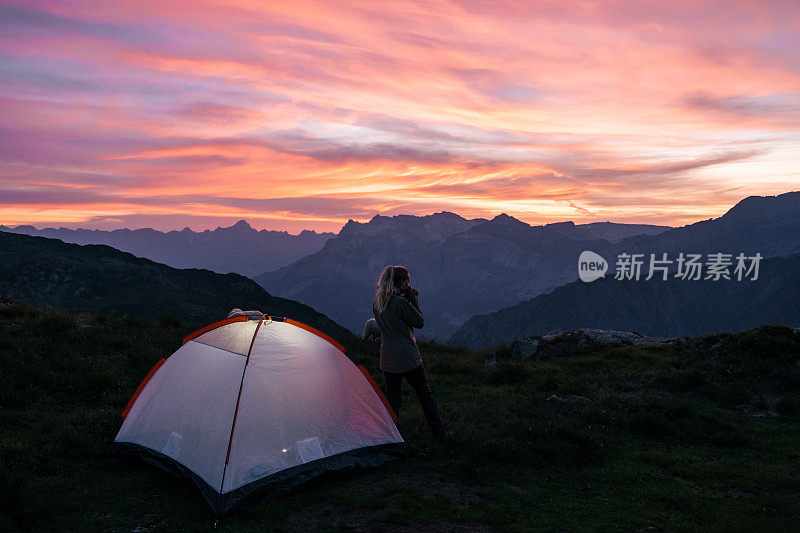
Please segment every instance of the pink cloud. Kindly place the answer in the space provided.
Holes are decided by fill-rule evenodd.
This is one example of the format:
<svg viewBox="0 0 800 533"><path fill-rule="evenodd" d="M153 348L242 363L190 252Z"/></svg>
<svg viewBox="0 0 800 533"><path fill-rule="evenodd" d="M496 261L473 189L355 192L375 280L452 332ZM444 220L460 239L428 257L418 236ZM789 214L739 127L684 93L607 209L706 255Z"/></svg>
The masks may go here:
<svg viewBox="0 0 800 533"><path fill-rule="evenodd" d="M446 209L473 216L491 216L503 210L530 222L620 220L677 224L717 215L744 195L784 193L799 184L797 155L788 148L800 141L800 68L795 51L800 44L800 7L794 2L621 2L409 2L386 3L233 1L224 4L178 0L174 2L31 2L0 5L0 223L27 223L38 220L88 221L179 220L201 204L212 211L207 220L248 215L293 227L299 223L331 229L351 218L370 217L372 208L421 214Z"/></svg>

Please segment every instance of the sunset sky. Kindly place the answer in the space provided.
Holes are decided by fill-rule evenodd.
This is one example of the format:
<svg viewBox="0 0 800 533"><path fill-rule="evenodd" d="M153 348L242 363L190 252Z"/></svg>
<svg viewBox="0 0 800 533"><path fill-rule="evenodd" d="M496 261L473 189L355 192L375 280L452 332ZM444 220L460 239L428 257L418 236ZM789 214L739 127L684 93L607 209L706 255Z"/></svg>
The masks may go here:
<svg viewBox="0 0 800 533"><path fill-rule="evenodd" d="M746 195L777 195L800 187L800 1L527 1L250 1L206 2L195 0L92 2L62 0L0 3L0 224L100 228L206 229L247 219L255 228L338 231L348 218L365 221L375 214L427 214L448 209L470 218L507 213L529 223L611 221L680 225L718 216Z"/></svg>

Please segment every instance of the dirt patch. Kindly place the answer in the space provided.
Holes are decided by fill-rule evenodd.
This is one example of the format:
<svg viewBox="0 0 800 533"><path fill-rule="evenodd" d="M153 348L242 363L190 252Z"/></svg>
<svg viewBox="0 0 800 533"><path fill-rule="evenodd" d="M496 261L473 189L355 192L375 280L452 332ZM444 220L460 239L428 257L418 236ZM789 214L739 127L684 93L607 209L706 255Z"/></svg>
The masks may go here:
<svg viewBox="0 0 800 533"><path fill-rule="evenodd" d="M324 502L308 506L286 518L284 526L286 530L297 530L312 531L316 529L334 526L361 532L384 531L408 532L459 531L491 531L490 527L475 523L454 522L444 519L433 523L415 520L413 516L405 516L402 524L393 523L392 514L400 511L401 499L408 496L408 488L412 489L417 496L421 495L420 502L446 499L452 509L463 510L470 509L482 500L477 492L479 488L442 480L437 472L408 472L388 474L384 472L374 471L365 473L344 483L340 489L356 494L363 493L364 497L363 505L356 504L340 505Z"/></svg>
<svg viewBox="0 0 800 533"><path fill-rule="evenodd" d="M361 488L368 491L381 491L389 489L394 489L412 486L417 488L425 498L431 499L437 496L443 496L448 499L453 507L459 509L467 509L472 507L481 500L478 494L479 487L474 487L458 483L443 481L437 472L429 471L427 472L406 472L390 475L383 472L371 472L364 476L360 476L358 480L354 480L353 488Z"/></svg>

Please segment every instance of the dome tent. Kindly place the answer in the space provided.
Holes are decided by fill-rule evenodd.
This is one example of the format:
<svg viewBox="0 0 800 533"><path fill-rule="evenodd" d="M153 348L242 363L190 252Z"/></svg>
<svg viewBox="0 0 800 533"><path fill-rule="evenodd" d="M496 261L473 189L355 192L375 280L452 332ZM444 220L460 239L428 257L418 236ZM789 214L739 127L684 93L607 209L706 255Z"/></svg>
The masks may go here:
<svg viewBox="0 0 800 533"><path fill-rule="evenodd" d="M283 491L328 471L352 467L376 466L405 454L405 444L396 427L393 413L366 370L353 364L336 341L309 326L287 318L238 316L214 323L185 338L183 346L152 369L132 397L123 414L124 421L112 447L115 453L140 457L148 462L193 481L218 516L228 511L244 497L256 491Z"/></svg>

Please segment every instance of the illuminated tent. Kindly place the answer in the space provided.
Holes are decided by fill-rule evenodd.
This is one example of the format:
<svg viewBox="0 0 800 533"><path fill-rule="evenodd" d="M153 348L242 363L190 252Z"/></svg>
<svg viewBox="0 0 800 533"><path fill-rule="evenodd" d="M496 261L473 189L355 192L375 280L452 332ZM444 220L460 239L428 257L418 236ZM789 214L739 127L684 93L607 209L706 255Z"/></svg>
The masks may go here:
<svg viewBox="0 0 800 533"><path fill-rule="evenodd" d="M112 447L116 453L136 456L194 482L218 517L253 491L269 493L287 489L330 470L378 465L405 453L405 445L393 420L394 415L374 382L363 367L357 367L347 358L341 345L323 333L291 319L238 316L209 325L186 338L182 347L152 369L131 399L122 416L124 421Z"/></svg>

